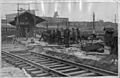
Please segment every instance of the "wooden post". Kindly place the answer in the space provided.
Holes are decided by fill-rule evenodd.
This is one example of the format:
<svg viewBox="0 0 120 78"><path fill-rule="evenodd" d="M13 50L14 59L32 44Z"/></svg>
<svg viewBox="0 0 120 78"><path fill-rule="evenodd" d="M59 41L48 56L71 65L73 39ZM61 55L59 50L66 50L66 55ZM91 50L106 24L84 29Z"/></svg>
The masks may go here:
<svg viewBox="0 0 120 78"><path fill-rule="evenodd" d="M93 11L93 34L95 34L95 13Z"/></svg>
<svg viewBox="0 0 120 78"><path fill-rule="evenodd" d="M115 15L115 18L114 21L116 25L116 13Z"/></svg>
<svg viewBox="0 0 120 78"><path fill-rule="evenodd" d="M93 40L95 32L95 13L93 11L93 35L92 42L93 44Z"/></svg>
<svg viewBox="0 0 120 78"><path fill-rule="evenodd" d="M16 37L18 38L20 36L19 27L19 3L16 5L18 5L18 9L17 12L18 10L17 18L16 21L17 19L16 24Z"/></svg>

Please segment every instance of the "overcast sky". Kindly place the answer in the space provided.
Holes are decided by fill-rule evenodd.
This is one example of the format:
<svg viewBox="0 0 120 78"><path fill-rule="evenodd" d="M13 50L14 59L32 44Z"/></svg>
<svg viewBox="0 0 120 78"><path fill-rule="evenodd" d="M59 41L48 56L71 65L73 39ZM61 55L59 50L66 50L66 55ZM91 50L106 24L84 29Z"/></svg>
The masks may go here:
<svg viewBox="0 0 120 78"><path fill-rule="evenodd" d="M105 1L107 2L104 2L101 0L101 2L97 2L97 0L92 0L92 2L90 2L89 1L89 0L70 0L75 2L59 2L52 0L52 2L48 2L51 0L46 0L42 1L38 0L4 0L0 3L5 3L1 5L2 7L2 18L5 18L6 13L7 14L16 13L17 8L17 4L15 3L31 3L30 6L31 9L35 9L36 11L36 15L41 16L53 16L54 12L57 11L58 11L59 17L65 17L69 18L70 21L92 21L92 13L95 12L96 18L96 20L101 20L114 22L114 15L117 14L117 3L113 2L110 2L114 0L104 0ZM28 9L28 6L26 5L20 5L21 8ZM34 4L32 3L36 3L35 2L40 4ZM85 2L81 2L83 1ZM86 1L88 1L87 3Z"/></svg>

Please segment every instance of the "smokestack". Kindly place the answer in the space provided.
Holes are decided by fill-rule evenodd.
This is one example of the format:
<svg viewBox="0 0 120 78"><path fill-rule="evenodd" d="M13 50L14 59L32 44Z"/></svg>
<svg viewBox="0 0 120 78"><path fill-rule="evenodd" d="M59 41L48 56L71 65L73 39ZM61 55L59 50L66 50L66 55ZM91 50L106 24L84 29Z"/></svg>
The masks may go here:
<svg viewBox="0 0 120 78"><path fill-rule="evenodd" d="M56 18L59 16L58 13L59 12L55 12L53 17Z"/></svg>

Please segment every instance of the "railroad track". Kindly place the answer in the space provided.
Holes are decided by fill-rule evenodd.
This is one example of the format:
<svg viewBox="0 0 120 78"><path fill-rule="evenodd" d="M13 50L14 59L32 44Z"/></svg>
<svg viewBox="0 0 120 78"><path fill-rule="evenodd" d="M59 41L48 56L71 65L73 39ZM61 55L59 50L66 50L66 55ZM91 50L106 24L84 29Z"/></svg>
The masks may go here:
<svg viewBox="0 0 120 78"><path fill-rule="evenodd" d="M105 70L93 67L81 64L79 64L72 62L60 59L61 58L57 58L44 54L43 54L32 52L26 52L22 51L24 52L12 52L10 53L6 52L2 52L2 55L3 59L10 63L11 63L16 66L20 68L24 68L30 75L31 73L31 76L36 77L57 77L55 76L60 77L69 77L73 76L77 77L81 77L86 76L84 77L91 76L115 76L119 75L117 73Z"/></svg>

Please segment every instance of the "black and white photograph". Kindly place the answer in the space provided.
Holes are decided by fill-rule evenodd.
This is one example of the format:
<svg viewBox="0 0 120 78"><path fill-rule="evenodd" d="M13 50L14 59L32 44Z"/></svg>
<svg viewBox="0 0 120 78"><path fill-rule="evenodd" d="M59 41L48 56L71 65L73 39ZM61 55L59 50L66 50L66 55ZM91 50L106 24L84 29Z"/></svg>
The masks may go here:
<svg viewBox="0 0 120 78"><path fill-rule="evenodd" d="M39 77L102 77L111 76L118 77L119 75L118 69L119 64L118 59L119 55L118 50L118 38L119 10L119 4L120 4L119 0L106 0L102 0L99 3L98 0L3 0L0 2L1 6L1 77Z"/></svg>

